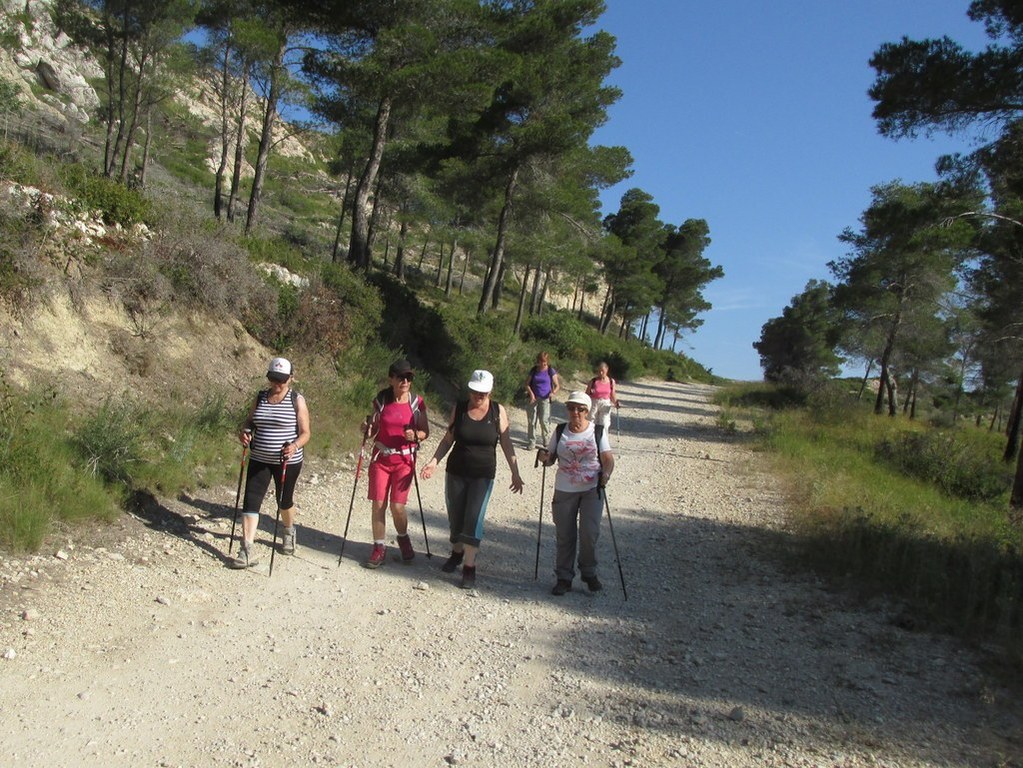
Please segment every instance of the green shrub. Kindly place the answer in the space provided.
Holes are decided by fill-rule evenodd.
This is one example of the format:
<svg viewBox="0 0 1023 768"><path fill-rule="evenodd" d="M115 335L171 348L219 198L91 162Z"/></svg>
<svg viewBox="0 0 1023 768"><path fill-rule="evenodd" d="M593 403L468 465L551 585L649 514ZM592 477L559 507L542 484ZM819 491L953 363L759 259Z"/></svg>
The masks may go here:
<svg viewBox="0 0 1023 768"><path fill-rule="evenodd" d="M286 239L278 237L265 238L252 236L247 236L240 239L239 243L247 252L250 258L254 261L281 265L290 271L297 274L304 274L309 268L309 260L303 254L300 248Z"/></svg>
<svg viewBox="0 0 1023 768"><path fill-rule="evenodd" d="M552 360L578 360L584 358L591 344L594 331L568 312L548 312L538 317L529 318L523 325L522 332L523 341L532 343L539 348L544 348L550 354Z"/></svg>
<svg viewBox="0 0 1023 768"><path fill-rule="evenodd" d="M87 210L99 210L105 223L129 227L139 223L151 223L153 216L152 204L136 190L130 189L112 179L95 174L83 166L75 164L63 166L60 172L60 176L69 193L77 198Z"/></svg>
<svg viewBox="0 0 1023 768"><path fill-rule="evenodd" d="M964 433L927 431L905 433L884 439L877 444L876 453L879 460L907 474L935 484L948 494L966 499L981 500L994 500L1004 495L1012 483L1012 471L994 454L984 450L977 442L968 440Z"/></svg>
<svg viewBox="0 0 1023 768"><path fill-rule="evenodd" d="M83 468L64 428L68 420L67 409L57 401L54 391L18 394L9 387L0 372L0 459L5 470L0 475L0 545L15 550L36 550L57 520L69 521L90 518L109 519L116 511L116 495L109 492L101 481Z"/></svg>
<svg viewBox="0 0 1023 768"><path fill-rule="evenodd" d="M96 412L88 416L73 434L73 443L78 450L81 459L90 473L112 484L119 484L131 487L135 475L144 462L144 440L147 434L140 411L129 403L107 399Z"/></svg>

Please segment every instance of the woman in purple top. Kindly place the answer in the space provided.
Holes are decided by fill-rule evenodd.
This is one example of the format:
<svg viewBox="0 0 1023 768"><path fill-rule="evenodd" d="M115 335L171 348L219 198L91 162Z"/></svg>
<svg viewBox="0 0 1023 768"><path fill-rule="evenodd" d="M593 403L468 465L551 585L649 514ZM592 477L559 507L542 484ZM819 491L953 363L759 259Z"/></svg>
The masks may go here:
<svg viewBox="0 0 1023 768"><path fill-rule="evenodd" d="M546 445L548 441L548 425L550 418L551 402L560 387L557 371L549 363L549 356L547 352L539 352L535 364L530 370L525 386L529 396L527 445L530 450ZM538 444L535 438L535 423L539 421L542 440Z"/></svg>

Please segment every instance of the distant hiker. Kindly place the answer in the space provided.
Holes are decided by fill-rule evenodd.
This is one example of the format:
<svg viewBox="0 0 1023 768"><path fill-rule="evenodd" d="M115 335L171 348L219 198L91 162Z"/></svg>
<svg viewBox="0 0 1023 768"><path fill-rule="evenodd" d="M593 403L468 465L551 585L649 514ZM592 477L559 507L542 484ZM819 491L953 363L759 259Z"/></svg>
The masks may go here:
<svg viewBox="0 0 1023 768"><path fill-rule="evenodd" d="M567 401L568 421L566 425L559 425L546 448L541 450L540 459L546 466L558 462L552 506L557 542L555 572L557 580L551 594L559 596L571 591L578 543L578 565L582 578L592 593L601 590L602 585L597 575L596 545L599 535L603 498L603 489L613 473L615 464L606 429L589 420L591 398L583 391L571 392Z"/></svg>
<svg viewBox="0 0 1023 768"><path fill-rule="evenodd" d="M305 398L293 389L293 367L291 361L276 356L269 363L267 374L269 388L258 393L240 435L241 443L249 447L250 455L244 493L242 542L237 557L228 563L232 568L243 569L257 564L253 546L261 507L272 477L284 528L280 552L287 555L294 554L296 542L294 490L303 462L303 446L307 444L311 436L309 415ZM285 482L281 488L282 467L287 463Z"/></svg>
<svg viewBox="0 0 1023 768"><path fill-rule="evenodd" d="M372 504L372 532L374 543L366 567L377 568L385 562L386 509L389 501L402 561L409 564L415 555L409 535L406 505L413 480L414 466L418 444L430 436L425 402L422 397L411 392L414 372L409 361L402 359L391 364L388 372L389 386L378 393L373 401L373 411L368 428L370 436L375 436L368 473L369 481L368 497Z"/></svg>
<svg viewBox="0 0 1023 768"><path fill-rule="evenodd" d="M609 367L606 362L602 361L597 364L595 371L596 375L590 381L585 392L592 400L592 420L604 427L605 432L609 432L611 424L611 407L620 408L620 402L617 396L616 381L609 376Z"/></svg>
<svg viewBox="0 0 1023 768"><path fill-rule="evenodd" d="M527 447L532 450L548 443L549 423L551 412L551 402L560 387L557 371L549 363L549 354L544 351L537 354L536 363L530 370L525 383L526 390L529 397L528 412L528 426ZM535 424L539 421L542 443L537 443L535 439Z"/></svg>
<svg viewBox="0 0 1023 768"><path fill-rule="evenodd" d="M468 381L469 398L458 402L452 410L449 425L430 462L423 467L421 474L424 479L430 479L440 460L451 450L446 466L445 495L450 528L451 554L442 567L443 571L451 573L462 563L461 588L470 589L475 586L477 553L483 536L484 518L496 474L496 445L500 443L512 475L510 489L516 493L522 493L523 485L509 431L508 417L504 406L490 400L495 378L488 370L475 370Z"/></svg>

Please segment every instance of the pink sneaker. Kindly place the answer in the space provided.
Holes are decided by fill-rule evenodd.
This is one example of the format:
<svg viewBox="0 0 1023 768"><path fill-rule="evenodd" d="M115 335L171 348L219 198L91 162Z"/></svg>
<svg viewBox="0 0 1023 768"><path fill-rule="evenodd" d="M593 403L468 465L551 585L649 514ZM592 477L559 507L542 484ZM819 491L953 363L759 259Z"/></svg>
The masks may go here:
<svg viewBox="0 0 1023 768"><path fill-rule="evenodd" d="M375 569L382 565L386 559L386 548L384 545L374 544L371 554L368 560L365 564L366 567Z"/></svg>

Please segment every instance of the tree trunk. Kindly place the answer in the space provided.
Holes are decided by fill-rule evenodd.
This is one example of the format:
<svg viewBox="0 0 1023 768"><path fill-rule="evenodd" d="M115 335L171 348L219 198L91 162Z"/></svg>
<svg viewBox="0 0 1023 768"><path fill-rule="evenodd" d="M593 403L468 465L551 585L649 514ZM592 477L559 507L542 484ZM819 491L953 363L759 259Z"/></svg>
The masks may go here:
<svg viewBox="0 0 1023 768"><path fill-rule="evenodd" d="M132 101L131 113L129 121L129 126L124 139L122 156L118 176L118 180L122 185L127 183L131 159L131 155L134 145L138 127L143 97L143 92L141 78L146 63L144 59L140 64L139 78L135 85Z"/></svg>
<svg viewBox="0 0 1023 768"><path fill-rule="evenodd" d="M873 359L869 359L866 366L865 373L861 381L861 385L857 396L857 400L861 400L865 390L875 361Z"/></svg>
<svg viewBox="0 0 1023 768"><path fill-rule="evenodd" d="M520 334L528 290L529 275L532 268L528 263L525 268L521 282L520 292L513 332L517 337Z"/></svg>
<svg viewBox="0 0 1023 768"><path fill-rule="evenodd" d="M430 240L430 232L428 231L422 245L417 265L417 270L422 274L423 265Z"/></svg>
<svg viewBox="0 0 1023 768"><path fill-rule="evenodd" d="M283 62L286 48L283 42L275 55L269 78L269 90L265 105L254 173L247 211L244 232L249 235L257 219L272 141L272 134L277 115L277 106L281 95Z"/></svg>
<svg viewBox="0 0 1023 768"><path fill-rule="evenodd" d="M1023 452L1019 453L1010 500L1009 519L1011 524L1016 527L1023 527Z"/></svg>
<svg viewBox="0 0 1023 768"><path fill-rule="evenodd" d="M1018 382L1012 406L1008 417L1007 430L1007 441L1003 456L1004 462L1010 462L1016 456L1019 444L1021 420L1023 413L1023 372L1021 372Z"/></svg>
<svg viewBox="0 0 1023 768"><path fill-rule="evenodd" d="M373 138L369 157L356 189L353 210L353 218L349 249L349 259L358 269L367 270L370 262L369 239L369 197L379 171L386 143L386 138L391 108L391 98L385 95L379 103L374 123Z"/></svg>
<svg viewBox="0 0 1023 768"><path fill-rule="evenodd" d="M491 309L496 310L499 306L503 293L507 268L507 263L503 259L498 272L498 276L495 285L491 302Z"/></svg>
<svg viewBox="0 0 1023 768"><path fill-rule="evenodd" d="M471 250L466 250L463 264L463 268L461 272L458 291L460 297L463 293L464 282L471 255Z"/></svg>
<svg viewBox="0 0 1023 768"><path fill-rule="evenodd" d="M437 270L435 276L435 280L434 287L439 289L441 285L444 271L445 251L442 240L439 249L439 253Z"/></svg>
<svg viewBox="0 0 1023 768"><path fill-rule="evenodd" d="M149 165L151 147L152 131L152 106L148 106L146 112L145 141L143 147L143 152L139 177L138 182L139 189L145 189L147 181L147 172Z"/></svg>
<svg viewBox="0 0 1023 768"><path fill-rule="evenodd" d="M451 295L453 284L453 265L455 260L457 244L457 236L455 236L452 243L448 266L444 293L446 297L450 297Z"/></svg>
<svg viewBox="0 0 1023 768"><path fill-rule="evenodd" d="M540 288L541 272L540 265L537 265L532 277L532 288L528 289L531 269L528 265L523 278L524 283L523 289L528 291L530 296L529 307L529 314L532 316L537 314L538 310Z"/></svg>
<svg viewBox="0 0 1023 768"><path fill-rule="evenodd" d="M399 232L399 240L394 265L393 272L397 279L404 282L405 278L405 244L408 228L407 203L403 203L403 207Z"/></svg>
<svg viewBox="0 0 1023 768"><path fill-rule="evenodd" d="M543 316L546 299L547 291L550 281L552 268L548 267L544 272L543 280L540 292L539 304L537 310L537 316Z"/></svg>
<svg viewBox="0 0 1023 768"><path fill-rule="evenodd" d="M519 169L517 165L512 171L505 188L504 201L499 217L496 240L477 310L477 315L485 315L495 296L500 296L497 287L501 276L507 231L510 221L511 210L517 183Z"/></svg>
<svg viewBox="0 0 1023 768"><path fill-rule="evenodd" d="M874 408L874 413L878 415L882 414L886 388L889 382L889 364L893 353L899 327L901 323L901 301L900 306L896 312L890 327L880 362L879 389Z"/></svg>
<svg viewBox="0 0 1023 768"><path fill-rule="evenodd" d="M248 62L245 63L239 95L238 114L236 128L234 162L231 185L227 207L227 221L234 222L238 201L240 197L241 171L244 160L245 131L247 119L247 95L250 70Z"/></svg>
<svg viewBox="0 0 1023 768"><path fill-rule="evenodd" d="M351 184L353 173L353 168L349 168L346 180L345 188L341 204L332 251L331 261L336 264L341 262L342 258L340 252L340 243L343 225L349 203L349 199Z"/></svg>
<svg viewBox="0 0 1023 768"><path fill-rule="evenodd" d="M122 141L125 122L125 105L127 100L126 89L128 65L127 64L129 48L127 33L123 31L119 57L117 82L118 94L115 109L117 127L112 144L108 141L109 154L106 158L106 165L104 173L108 178L113 176ZM128 30L128 15L130 7L130 3L124 3L122 17L122 30Z"/></svg>
<svg viewBox="0 0 1023 768"><path fill-rule="evenodd" d="M220 109L221 113L220 140L220 156L215 176L214 205L214 215L219 221L223 216L223 206L224 184L230 147L230 117L229 113L230 97L230 76L229 72L230 56L232 48L229 42L225 42L223 51L222 68L222 76L220 80Z"/></svg>
<svg viewBox="0 0 1023 768"><path fill-rule="evenodd" d="M381 211L383 210L381 193L383 181L383 175L378 172L373 194L372 201L367 241L367 268L372 267L372 254L380 222Z"/></svg>

